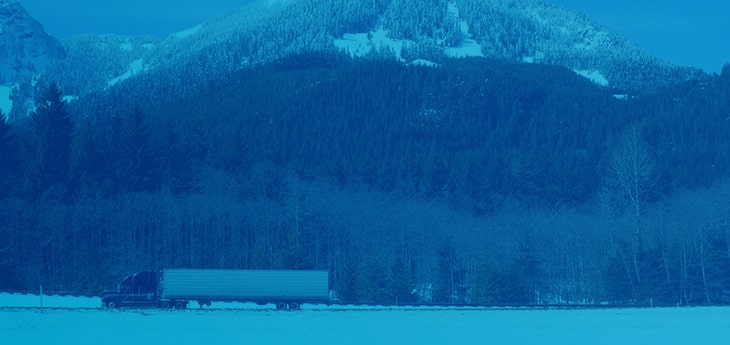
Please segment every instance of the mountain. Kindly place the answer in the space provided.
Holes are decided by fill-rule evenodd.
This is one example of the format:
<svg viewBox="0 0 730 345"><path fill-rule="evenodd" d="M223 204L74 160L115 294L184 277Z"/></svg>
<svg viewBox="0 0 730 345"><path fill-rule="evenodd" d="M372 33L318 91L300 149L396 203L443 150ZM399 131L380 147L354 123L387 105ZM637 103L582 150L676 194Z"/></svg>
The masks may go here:
<svg viewBox="0 0 730 345"><path fill-rule="evenodd" d="M4 29L0 36L0 46L11 48L0 51L0 99L16 84L16 103L28 105L33 95L32 77L40 74L42 83L57 82L70 99L105 90L136 75L153 73L154 78L168 79L169 89L195 87L238 70L272 62L290 55L316 52L328 54L340 52L355 58L395 60L408 64L442 65L451 58L482 57L515 62L548 64L564 66L597 83L619 89L653 92L684 81L703 77L704 73L697 69L675 66L659 60L580 14L539 0L432 0L415 2L403 0L256 0L223 17L218 18L160 40L153 37L127 37L119 35L84 35L57 41L44 32L42 26L25 11L17 1L2 0L0 13ZM25 111L26 107L16 107L18 113Z"/></svg>
<svg viewBox="0 0 730 345"><path fill-rule="evenodd" d="M260 1L227 16L161 40L110 35L65 39L66 58L48 67L36 87L58 79L66 95L81 96L66 107L56 87L40 100L56 106L37 113L53 121L9 122L0 133L0 234L0 271L11 290L31 289L42 284L50 291L95 292L122 273L145 267L189 267L271 269L328 269L338 280L332 287L343 300L364 303L413 299L412 291L436 304L621 303L651 304L716 303L730 290L727 232L718 220L727 219L727 179L730 174L730 100L730 66L720 74L683 82L696 72L659 62L601 30L588 30L580 20L537 2L488 2L494 7L475 7L483 2L428 2L426 6L398 1ZM620 90L621 82L643 92Z"/></svg>
<svg viewBox="0 0 730 345"><path fill-rule="evenodd" d="M64 58L65 54L63 46L54 38L45 32L42 26L37 20L30 16L18 1L8 0L0 0L0 107L8 114L13 103L10 99L11 95L11 90L15 90L12 98L23 99L28 99L33 92L30 92L32 81L45 71L47 67ZM24 108L23 104L16 108Z"/></svg>
<svg viewBox="0 0 730 345"><path fill-rule="evenodd" d="M104 89L121 80L144 71L159 70L165 76L182 69L202 80L214 79L239 69L271 62L289 55L310 52L345 52L353 57L399 60L404 63L424 63L437 66L447 59L480 56L510 61L562 65L600 84L617 88L652 92L683 81L704 76L700 70L676 66L658 60L631 43L578 13L537 0L432 0L415 2L403 0L295 0L283 1L263 0L250 3L227 16L221 17L158 41L150 37L136 38L104 35L73 38L63 41L70 57L49 70L48 79L59 81L62 88L71 94L80 95L90 91Z"/></svg>

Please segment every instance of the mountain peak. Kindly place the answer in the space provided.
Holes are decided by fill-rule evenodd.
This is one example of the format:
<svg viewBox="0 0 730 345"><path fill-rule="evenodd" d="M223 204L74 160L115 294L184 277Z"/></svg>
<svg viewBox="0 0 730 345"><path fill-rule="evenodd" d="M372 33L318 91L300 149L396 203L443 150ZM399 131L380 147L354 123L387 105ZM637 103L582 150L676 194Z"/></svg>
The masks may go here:
<svg viewBox="0 0 730 345"><path fill-rule="evenodd" d="M13 17L26 17L27 13L22 5L16 0L0 0L0 18L6 20Z"/></svg>
<svg viewBox="0 0 730 345"><path fill-rule="evenodd" d="M0 51L0 86L9 87L14 85L17 95L30 92L32 80L43 73L53 62L64 57L65 52L61 44L46 32L41 24L27 12L19 2L14 0L0 0ZM8 102L2 98L1 102ZM17 107L13 107L15 113ZM21 97L25 99L27 95Z"/></svg>
<svg viewBox="0 0 730 345"><path fill-rule="evenodd" d="M0 0L0 47L4 47L0 53L0 84L4 84L9 80L17 80L18 75L23 75L27 73L40 74L52 60L63 57L64 51L61 45L57 40L46 33L42 25L26 11L22 5L16 0Z"/></svg>
<svg viewBox="0 0 730 345"><path fill-rule="evenodd" d="M193 71L202 80L221 78L234 71L271 62L294 55L312 53L347 53L355 58L396 60L406 64L442 65L450 59L481 57L520 63L534 63L563 66L599 84L621 89L652 92L702 75L700 70L676 66L656 59L636 46L579 13L539 0L431 0L425 1L387 0L257 0L248 2L236 11L169 37L162 42L108 42L106 38L64 41L64 48L44 32L40 25L12 0L0 0L0 23L4 31L0 35L0 46L11 48L0 52L0 86L16 79L17 75L37 75L46 70L45 79L59 82L66 91L78 96L94 91L103 90L130 76L155 71L165 76L179 70ZM45 70L48 61L58 62ZM33 57L31 67L26 68L29 57ZM24 61L21 65L13 66L14 61Z"/></svg>
<svg viewBox="0 0 730 345"><path fill-rule="evenodd" d="M602 75L610 86L635 90L653 91L700 75L701 71L672 65L657 59L630 42L580 13L539 0L431 0L427 1L381 0L362 1L344 0L261 0L257 3L281 5L273 7L247 6L227 20L211 23L205 30L211 32L235 31L233 35L239 38L238 42L209 42L197 45L211 47L234 43L229 47L214 47L228 51L248 47L244 61L257 63L274 60L292 52L334 50L344 51L353 56L377 56L394 58L405 63L424 60L438 62L443 59L470 56L480 56L502 60L559 65L594 75ZM242 61L229 61L232 66L240 66ZM256 46L246 43L257 41L263 43Z"/></svg>

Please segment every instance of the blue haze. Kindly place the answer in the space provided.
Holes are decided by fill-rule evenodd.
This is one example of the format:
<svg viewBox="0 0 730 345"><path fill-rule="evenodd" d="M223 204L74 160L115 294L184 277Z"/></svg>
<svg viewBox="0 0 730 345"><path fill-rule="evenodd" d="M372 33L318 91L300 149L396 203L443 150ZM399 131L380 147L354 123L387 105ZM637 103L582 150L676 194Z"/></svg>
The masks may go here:
<svg viewBox="0 0 730 345"><path fill-rule="evenodd" d="M582 12L602 25L630 40L651 54L661 59L675 64L699 67L709 72L719 72L724 64L730 63L730 47L727 43L730 36L730 27L727 23L727 15L730 11L730 2L725 1L705 0L686 1L682 0L625 0L603 1L568 0L549 0L554 4Z"/></svg>
<svg viewBox="0 0 730 345"><path fill-rule="evenodd" d="M632 0L597 1L571 0L551 0L552 3L579 11L594 19L604 26L634 42L647 51L661 59L675 64L700 67L710 72L719 72L724 64L730 62L730 46L726 42L730 35L730 25L726 25L724 18L730 11L730 2L707 0L684 1L672 0L661 1L657 0L636 1ZM20 0L26 9L43 23L47 31L58 38L84 33L114 33L130 35L150 34L163 38L172 33L188 28L236 9L251 0L111 0L103 1L81 0L55 1L41 0Z"/></svg>
<svg viewBox="0 0 730 345"><path fill-rule="evenodd" d="M82 0L51 1L46 0L19 0L30 14L39 20L50 34L60 38L87 33L100 34L111 33L129 35L151 34L160 38L164 38L171 33L178 32L206 21L227 14L250 1L248 0L109 0L104 1Z"/></svg>

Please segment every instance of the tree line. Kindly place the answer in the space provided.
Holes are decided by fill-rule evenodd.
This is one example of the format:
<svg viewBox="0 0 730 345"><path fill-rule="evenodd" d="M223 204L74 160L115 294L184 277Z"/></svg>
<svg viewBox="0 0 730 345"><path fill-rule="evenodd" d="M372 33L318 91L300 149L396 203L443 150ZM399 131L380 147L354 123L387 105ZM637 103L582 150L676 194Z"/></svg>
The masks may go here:
<svg viewBox="0 0 730 345"><path fill-rule="evenodd" d="M730 250L726 177L730 164L726 125L730 71L656 94L632 94L625 100L560 67L512 64L482 59L462 59L435 69L381 61L352 61L333 55L299 55L237 73L194 90L167 89L141 78L67 105L57 85L46 86L29 118L0 124L1 191L0 232L0 289L33 290L40 284L57 291L94 294L130 272L168 267L327 269L335 291L343 301L389 303L636 303L703 304L728 302ZM149 90L168 93L164 102L155 101Z"/></svg>

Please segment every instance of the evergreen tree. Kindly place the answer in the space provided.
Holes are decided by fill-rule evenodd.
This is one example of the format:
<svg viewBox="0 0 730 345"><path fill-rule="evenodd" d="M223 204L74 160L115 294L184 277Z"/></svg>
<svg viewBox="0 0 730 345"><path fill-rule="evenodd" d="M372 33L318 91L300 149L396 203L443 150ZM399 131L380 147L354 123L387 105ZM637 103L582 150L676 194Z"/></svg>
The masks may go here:
<svg viewBox="0 0 730 345"><path fill-rule="evenodd" d="M392 277L390 280L390 287L391 293L395 298L396 303L400 305L408 305L417 302L416 297L418 297L414 294L415 284L415 280L403 256L404 255L396 255L394 261L392 268Z"/></svg>
<svg viewBox="0 0 730 345"><path fill-rule="evenodd" d="M52 186L65 184L68 179L71 145L74 126L70 115L66 108L67 104L63 99L61 91L55 83L51 83L48 87L35 101L35 109L31 114L32 125L35 132L36 148L35 174L37 193L39 195L49 190Z"/></svg>
<svg viewBox="0 0 730 345"><path fill-rule="evenodd" d="M107 152L105 156L103 167L104 174L108 180L107 193L114 194L124 190L125 174L129 172L122 168L124 141L125 123L121 116L117 113L112 116L109 122L106 132L106 144Z"/></svg>
<svg viewBox="0 0 730 345"><path fill-rule="evenodd" d="M12 133L12 129L7 121L6 115L0 109L0 198L8 195L10 185L9 180L11 175L16 167L17 160L14 144L14 137Z"/></svg>
<svg viewBox="0 0 730 345"><path fill-rule="evenodd" d="M458 300L458 295L457 291L458 287L457 260L456 252L452 241L450 240L447 242L443 243L437 253L438 259L438 275L434 297L434 303L449 304L456 303Z"/></svg>
<svg viewBox="0 0 730 345"><path fill-rule="evenodd" d="M471 295L471 302L475 304L484 305L494 305L502 303L502 291L504 288L500 283L500 275L490 265L484 264L482 268L477 273L475 285Z"/></svg>
<svg viewBox="0 0 730 345"><path fill-rule="evenodd" d="M119 172L124 179L124 186L127 190L136 191L152 190L157 184L156 174L157 168L154 161L149 139L150 135L149 127L144 115L139 108L135 108L123 129L121 147L121 159L118 166Z"/></svg>
<svg viewBox="0 0 730 345"><path fill-rule="evenodd" d="M99 141L99 132L94 123L87 118L80 122L76 131L74 138L74 145L72 149L72 154L70 172L70 183L72 188L77 191L86 187L90 187L94 191L104 183L104 163L108 159L103 151Z"/></svg>

